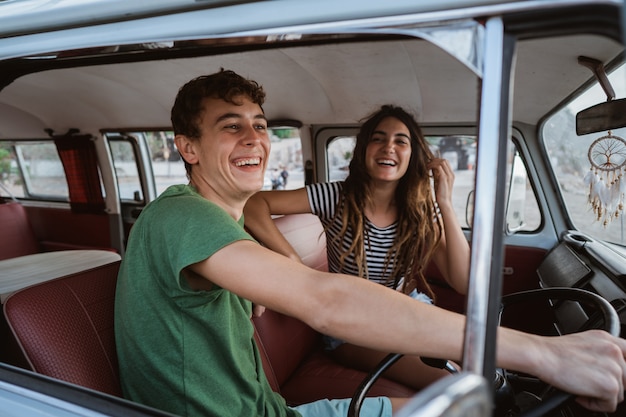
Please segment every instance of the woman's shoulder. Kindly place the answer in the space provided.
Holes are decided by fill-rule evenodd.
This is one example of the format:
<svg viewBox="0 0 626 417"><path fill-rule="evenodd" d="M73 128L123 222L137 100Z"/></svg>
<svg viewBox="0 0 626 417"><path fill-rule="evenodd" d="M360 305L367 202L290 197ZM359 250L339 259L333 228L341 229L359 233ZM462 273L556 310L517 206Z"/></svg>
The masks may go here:
<svg viewBox="0 0 626 417"><path fill-rule="evenodd" d="M342 193L344 183L341 181L334 181L332 182L321 182L307 185L306 187L308 196L310 200L323 201L338 201Z"/></svg>
<svg viewBox="0 0 626 417"><path fill-rule="evenodd" d="M310 184L306 186L308 189L321 190L332 192L339 192L343 189L344 181L333 181L331 182L321 182Z"/></svg>
<svg viewBox="0 0 626 417"><path fill-rule="evenodd" d="M312 212L322 218L328 218L332 217L335 211L335 207L341 199L343 184L343 182L322 182L318 183L307 185L307 193Z"/></svg>

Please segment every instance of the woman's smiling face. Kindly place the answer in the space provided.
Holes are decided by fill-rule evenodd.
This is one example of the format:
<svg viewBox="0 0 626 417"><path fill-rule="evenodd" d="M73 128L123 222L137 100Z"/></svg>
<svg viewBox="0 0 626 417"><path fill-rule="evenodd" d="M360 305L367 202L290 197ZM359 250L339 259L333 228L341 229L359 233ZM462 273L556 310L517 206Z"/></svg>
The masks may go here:
<svg viewBox="0 0 626 417"><path fill-rule="evenodd" d="M367 171L373 180L384 181L398 181L403 177L407 170L412 152L410 132L406 125L394 117L385 117L378 125L372 134L366 148L366 153L365 158Z"/></svg>

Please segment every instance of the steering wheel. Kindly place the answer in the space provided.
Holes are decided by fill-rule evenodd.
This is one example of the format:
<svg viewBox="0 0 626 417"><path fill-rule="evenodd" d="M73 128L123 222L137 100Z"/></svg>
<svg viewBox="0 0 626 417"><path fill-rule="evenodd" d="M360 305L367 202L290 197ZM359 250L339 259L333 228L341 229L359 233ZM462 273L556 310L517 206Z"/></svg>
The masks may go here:
<svg viewBox="0 0 626 417"><path fill-rule="evenodd" d="M513 304L541 299L552 300L565 300L574 301L595 307L595 311L577 331L583 331L596 327L599 316L602 323L601 328L614 336L619 337L621 328L619 317L615 309L607 300L592 292L578 288L564 287L552 287L525 291L503 296L500 311L500 316L505 308ZM522 412L521 417L537 417L542 416L549 411L556 409L573 397L573 395L557 389L545 383L543 393L538 404ZM516 374L509 372L507 377L516 376Z"/></svg>
<svg viewBox="0 0 626 417"><path fill-rule="evenodd" d="M620 336L620 322L619 317L613 306L607 300L592 292L578 288L562 287L553 287L519 292L503 296L499 315L501 316L506 307L517 303L540 299L553 300L557 299L573 301L593 305L603 320L603 329L614 336ZM351 400L348 411L348 417L359 417L360 409L368 391L379 377L403 355L400 354L389 354L364 379L357 389ZM557 390L546 384L545 392L550 392L550 396L544 396L539 404L525 411L522 417L537 417L561 406L573 395ZM579 331L586 330L590 322L595 322L596 317L592 315Z"/></svg>

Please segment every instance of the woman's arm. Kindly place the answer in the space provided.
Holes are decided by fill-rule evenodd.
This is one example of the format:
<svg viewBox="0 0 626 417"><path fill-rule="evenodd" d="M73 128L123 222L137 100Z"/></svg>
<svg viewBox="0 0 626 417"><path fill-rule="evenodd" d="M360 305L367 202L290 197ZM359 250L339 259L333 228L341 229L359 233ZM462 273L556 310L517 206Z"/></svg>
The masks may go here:
<svg viewBox="0 0 626 417"><path fill-rule="evenodd" d="M278 229L272 219L272 215L281 215L311 213L308 197L305 188L285 191L261 191L252 196L245 205L244 212L245 226L257 240L269 248L296 261L301 262L299 255Z"/></svg>
<svg viewBox="0 0 626 417"><path fill-rule="evenodd" d="M454 173L447 160L443 159L435 159L429 164L433 174L436 200L439 207L441 219L443 224L443 234L439 245L433 257L435 263L450 286L462 294L466 294L468 289L470 257L470 248L453 208L452 197L454 178Z"/></svg>

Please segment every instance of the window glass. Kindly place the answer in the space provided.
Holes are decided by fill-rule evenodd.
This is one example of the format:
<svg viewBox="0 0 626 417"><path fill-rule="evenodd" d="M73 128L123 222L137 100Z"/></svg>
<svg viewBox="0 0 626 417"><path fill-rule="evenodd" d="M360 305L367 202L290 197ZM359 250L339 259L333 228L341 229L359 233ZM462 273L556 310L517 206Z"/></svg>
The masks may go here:
<svg viewBox="0 0 626 417"><path fill-rule="evenodd" d="M435 156L442 158L447 159L451 165L453 169L461 171L468 170L472 170L475 164L476 154L476 139L474 136L460 135L451 135L447 136L426 136L425 138L430 145L431 150Z"/></svg>
<svg viewBox="0 0 626 417"><path fill-rule="evenodd" d="M266 171L263 190L277 189L294 189L304 187L304 174L302 152L302 146L299 129L292 127L273 127L268 129L271 143L271 148L270 155Z"/></svg>
<svg viewBox="0 0 626 417"><path fill-rule="evenodd" d="M613 204L608 200L610 208L600 215L593 208L588 174L601 173L593 169L589 157L589 149L596 140L608 135L608 131L576 136L576 113L591 106L607 101L606 95L600 86L597 84L549 118L543 126L542 134L549 161L560 189L570 220L576 229L598 239L620 244L626 244L626 227L620 203ZM626 77L626 71L621 67L608 76L617 97L626 97L626 90L624 84ZM624 168L604 175L608 184L619 184ZM626 139L626 129L622 128L610 132L615 136ZM624 155L620 156L616 154L614 160L624 161ZM607 152L614 153L609 148Z"/></svg>
<svg viewBox="0 0 626 417"><path fill-rule="evenodd" d="M67 201L70 197L65 173L54 142L50 141L29 141L17 143L6 142L0 143L0 180L1 184L0 193L4 196L13 196L19 198L26 198Z"/></svg>
<svg viewBox="0 0 626 417"><path fill-rule="evenodd" d="M174 133L171 131L153 131L136 134L137 137L145 137L150 155L157 196L164 191L171 185L188 183L185 167L174 142Z"/></svg>
<svg viewBox="0 0 626 417"><path fill-rule="evenodd" d="M126 138L120 137L109 138L109 146L117 180L120 198L122 200L131 200L141 202L144 200L142 187L139 175L137 162L132 142Z"/></svg>
<svg viewBox="0 0 626 417"><path fill-rule="evenodd" d="M462 227L469 228L472 220L472 202L475 176L476 146L476 137L467 135L449 135L445 136L425 136L434 155L448 160L455 172L454 188L452 201L458 220ZM510 152L507 168L508 177L507 186L507 232L511 233L519 231L532 231L537 230L541 223L541 214L523 162L516 147L510 141ZM328 171L328 177L330 181L340 181L346 178L349 172L349 165L356 140L355 136L338 136L328 142L326 155Z"/></svg>
<svg viewBox="0 0 626 417"><path fill-rule="evenodd" d="M171 185L188 183L188 179L183 161L174 143L174 133L170 131L144 131L142 132L127 132L122 136L108 134L109 142L116 172L121 199L126 200L143 201L145 192L142 190L136 153L132 141L128 140L129 136L136 140L139 149L147 149L157 196ZM267 190L276 189L291 189L304 187L304 176L301 140L298 129L293 127L273 127L268 130L271 142L271 150L268 162L263 189Z"/></svg>
<svg viewBox="0 0 626 417"><path fill-rule="evenodd" d="M263 190L280 189L292 189L304 187L304 176L301 140L298 129L293 127L273 127L268 130L271 143L271 149L264 180ZM169 185L187 183L188 181L184 164L174 142L174 133L171 131L135 132L136 137L144 136L149 149L157 195L162 193Z"/></svg>
<svg viewBox="0 0 626 417"><path fill-rule="evenodd" d="M327 146L327 152L326 152L328 172L327 176L330 181L341 181L345 179L349 172L349 164L352 158L353 151L356 144L356 137L352 136L340 136L332 139Z"/></svg>
<svg viewBox="0 0 626 417"><path fill-rule="evenodd" d="M521 154L515 142L510 141L508 146L506 194L506 232L511 233L519 231L529 232L538 230L542 222L541 212L533 189Z"/></svg>

